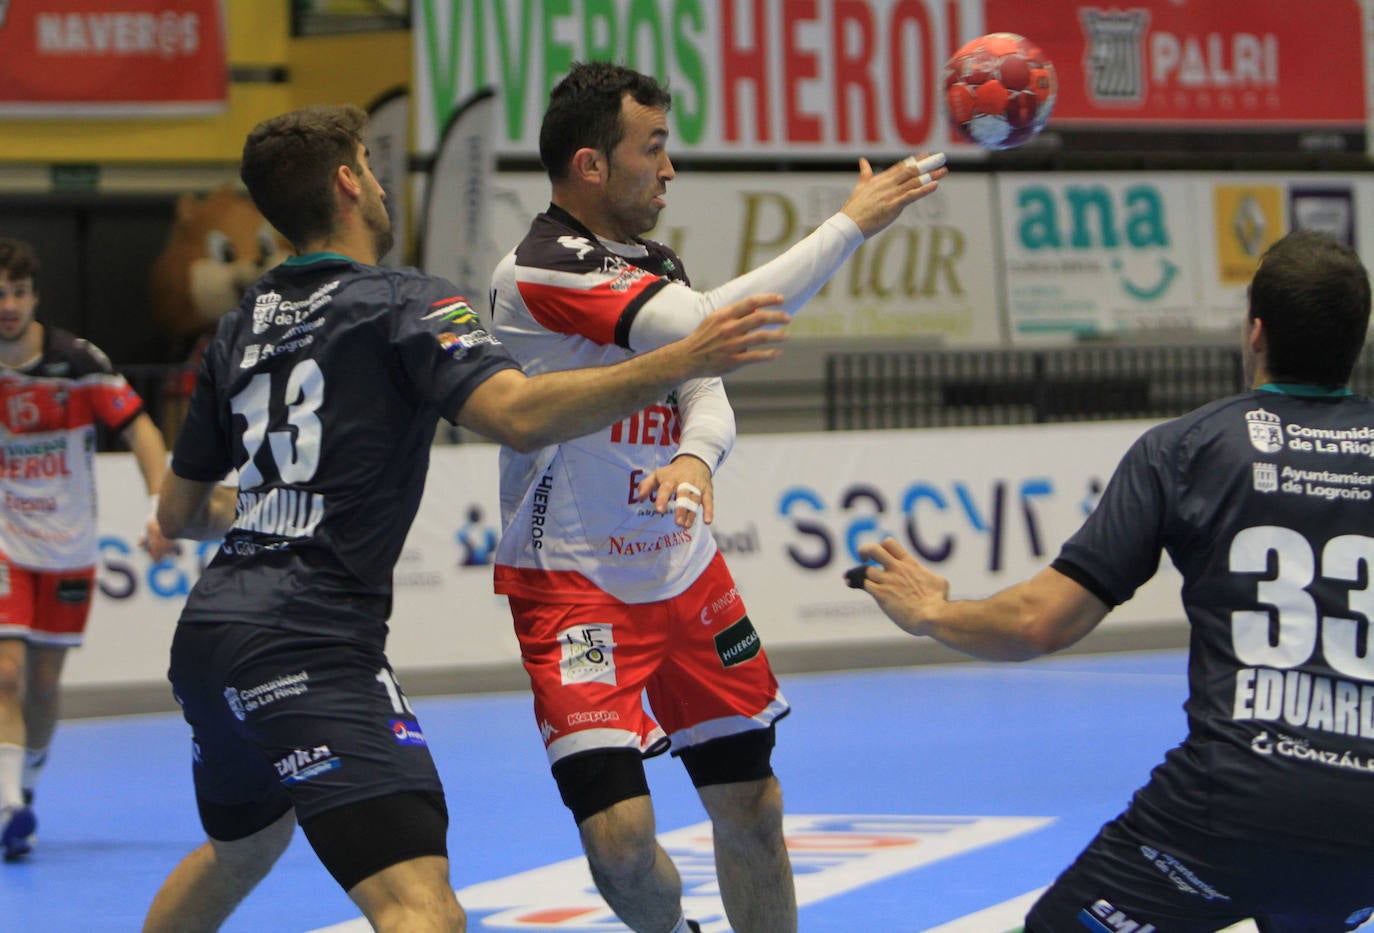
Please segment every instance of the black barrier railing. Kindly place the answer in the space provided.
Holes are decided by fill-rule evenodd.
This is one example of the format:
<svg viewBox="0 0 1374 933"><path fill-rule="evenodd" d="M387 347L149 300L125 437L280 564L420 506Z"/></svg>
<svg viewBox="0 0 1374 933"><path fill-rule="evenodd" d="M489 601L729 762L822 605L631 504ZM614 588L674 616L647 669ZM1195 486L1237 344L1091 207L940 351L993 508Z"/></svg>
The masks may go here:
<svg viewBox="0 0 1374 933"><path fill-rule="evenodd" d="M730 393L744 431L885 429L1170 418L1237 391L1243 382L1240 350L1218 344L1147 346L1103 346L1033 349L850 351L826 354L823 375L810 379L794 373L786 383L787 410L779 411L766 383L733 387ZM183 366L146 364L120 367L170 443L180 425L194 372ZM1351 387L1361 394L1374 395L1374 351L1366 351L1355 368ZM101 432L100 450L123 450L122 442ZM456 433L440 431L440 440L458 440Z"/></svg>
<svg viewBox="0 0 1374 933"><path fill-rule="evenodd" d="M828 355L825 364L825 426L827 430L907 428L1169 418L1238 391L1243 381L1240 349L1215 345L1075 347L1035 350L946 350L841 352ZM1374 390L1374 354L1366 352L1356 369L1351 387L1365 395Z"/></svg>

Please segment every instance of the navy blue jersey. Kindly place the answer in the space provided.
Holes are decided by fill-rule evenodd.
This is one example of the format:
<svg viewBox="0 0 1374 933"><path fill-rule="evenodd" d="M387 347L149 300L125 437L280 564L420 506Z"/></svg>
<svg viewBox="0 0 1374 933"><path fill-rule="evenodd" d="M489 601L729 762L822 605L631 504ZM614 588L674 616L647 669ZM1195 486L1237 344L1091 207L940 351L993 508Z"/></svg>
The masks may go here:
<svg viewBox="0 0 1374 933"><path fill-rule="evenodd" d="M390 610L392 572L421 498L437 418L455 416L472 391L495 372L517 367L451 283L410 269L394 270L360 264L333 254L319 254L283 264L263 277L222 321L202 363L186 420L175 445L172 468L178 476L197 481L218 481L235 468L238 472L237 517L218 552L190 594L182 616L184 622L237 621L382 643Z"/></svg>
<svg viewBox="0 0 1374 933"><path fill-rule="evenodd" d="M1112 604L1123 602L1156 571L1161 552L1167 552L1184 579L1182 599L1191 628L1187 738L1155 771L1134 805L1161 810L1210 832L1244 838L1282 838L1319 848L1374 850L1374 645L1370 642L1374 597L1374 402L1357 396L1317 396L1260 390L1219 401L1147 432L1124 457L1095 511L1064 547L1055 565Z"/></svg>

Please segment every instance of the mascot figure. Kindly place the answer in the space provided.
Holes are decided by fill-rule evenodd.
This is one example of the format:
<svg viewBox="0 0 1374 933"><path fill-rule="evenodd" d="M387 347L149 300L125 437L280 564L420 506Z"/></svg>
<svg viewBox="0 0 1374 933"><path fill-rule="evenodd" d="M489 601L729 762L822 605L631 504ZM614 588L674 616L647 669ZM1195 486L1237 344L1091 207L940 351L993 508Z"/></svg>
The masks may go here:
<svg viewBox="0 0 1374 933"><path fill-rule="evenodd" d="M151 270L149 296L154 319L177 347L176 354L186 359L185 366L168 380L164 407L163 428L170 446L180 425L203 350L214 333L219 317L238 304L246 288L266 271L290 256L290 245L263 218L247 194L228 183L204 194L184 194L178 199L175 218L161 254L155 260Z"/></svg>

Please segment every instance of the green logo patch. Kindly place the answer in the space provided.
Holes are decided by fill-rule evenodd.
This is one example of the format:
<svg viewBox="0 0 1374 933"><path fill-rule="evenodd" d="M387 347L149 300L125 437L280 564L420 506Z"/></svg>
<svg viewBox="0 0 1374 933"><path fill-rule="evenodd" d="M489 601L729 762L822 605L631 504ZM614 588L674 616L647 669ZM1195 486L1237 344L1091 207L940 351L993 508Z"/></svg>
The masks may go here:
<svg viewBox="0 0 1374 933"><path fill-rule="evenodd" d="M752 659L758 655L761 649L761 641L747 614L738 621L714 636L715 647L725 669Z"/></svg>

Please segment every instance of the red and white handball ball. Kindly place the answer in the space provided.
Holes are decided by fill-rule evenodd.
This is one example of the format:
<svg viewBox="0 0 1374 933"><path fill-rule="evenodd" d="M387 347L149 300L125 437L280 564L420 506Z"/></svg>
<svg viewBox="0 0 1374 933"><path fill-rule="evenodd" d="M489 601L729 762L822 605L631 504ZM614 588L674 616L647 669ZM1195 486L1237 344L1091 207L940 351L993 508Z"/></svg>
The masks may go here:
<svg viewBox="0 0 1374 933"><path fill-rule="evenodd" d="M1014 148L1028 141L1042 130L1051 115L1057 94L1057 79L1054 66L1033 42L1013 33L999 32L982 36L967 43L954 53L944 67L944 85L946 109L952 126L959 137L988 149L998 150Z"/></svg>

